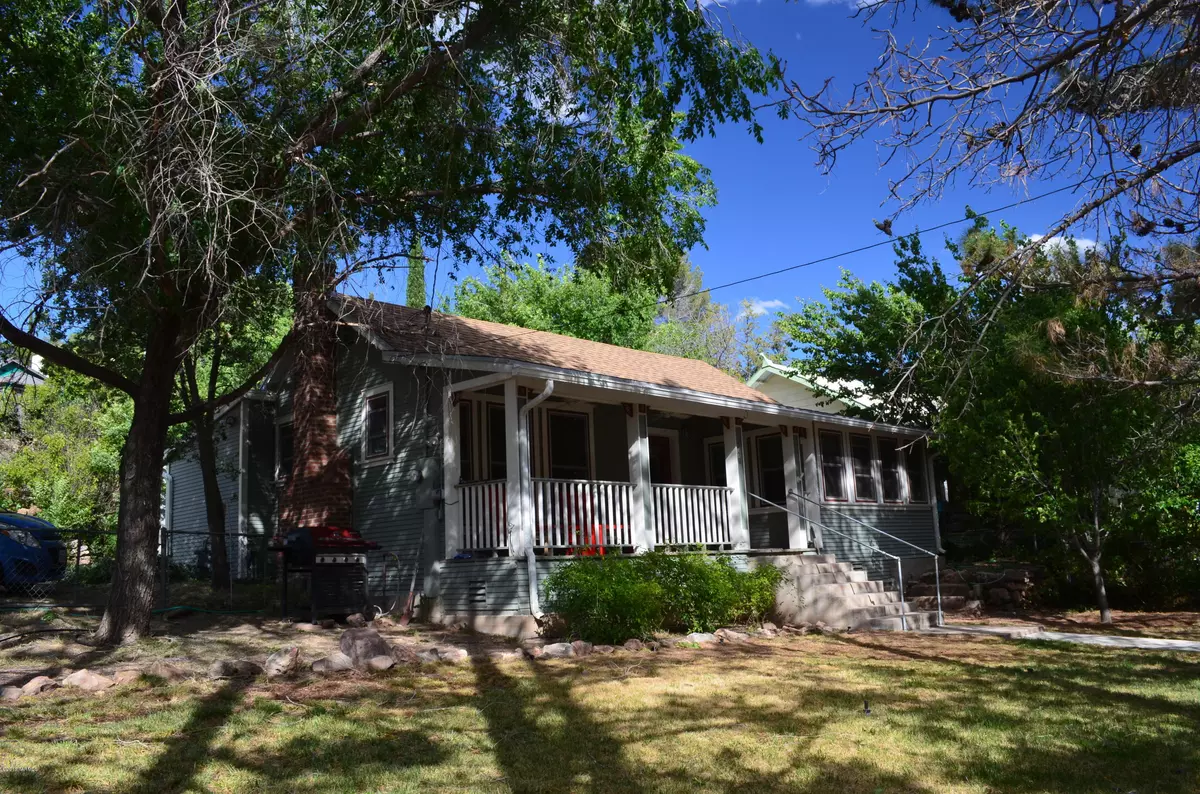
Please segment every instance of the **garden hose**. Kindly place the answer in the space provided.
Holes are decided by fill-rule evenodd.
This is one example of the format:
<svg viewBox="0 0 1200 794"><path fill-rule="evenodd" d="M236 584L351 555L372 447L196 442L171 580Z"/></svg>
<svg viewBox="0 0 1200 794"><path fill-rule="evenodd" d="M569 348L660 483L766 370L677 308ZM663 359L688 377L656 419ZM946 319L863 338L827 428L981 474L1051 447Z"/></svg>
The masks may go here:
<svg viewBox="0 0 1200 794"><path fill-rule="evenodd" d="M384 603L384 607L373 603L368 603L368 611L373 612L372 619L387 614L394 612L399 603L400 595L399 587L401 576L401 561L397 554L390 552L385 552L380 582L380 591L378 595ZM395 571L397 586L391 603L387 605L387 577L389 566Z"/></svg>

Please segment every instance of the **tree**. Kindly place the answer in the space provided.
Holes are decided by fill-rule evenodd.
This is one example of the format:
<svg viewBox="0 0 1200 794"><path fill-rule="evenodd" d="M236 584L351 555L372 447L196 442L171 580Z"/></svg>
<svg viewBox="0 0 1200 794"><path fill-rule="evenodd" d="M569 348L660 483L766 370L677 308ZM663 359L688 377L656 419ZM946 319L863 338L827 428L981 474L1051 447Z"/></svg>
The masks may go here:
<svg viewBox="0 0 1200 794"><path fill-rule="evenodd" d="M301 390L296 406L297 460L304 459L307 444L328 444L322 389L306 388L331 378L332 325L325 315L327 292L353 273L401 259L396 230L439 245L463 262L487 255L480 241L521 255L533 237L580 252L602 241L607 250L681 251L696 242L700 227L679 210L689 202L663 177L679 143L713 131L721 121L745 122L757 136L751 97L776 83L778 64L721 32L699 8L687 1L549 0L389 4L368 13L355 4L183 2L96 3L16 1L1 7L0 125L9 133L0 140L0 237L38 272L41 284L25 305L0 312L0 335L53 361L130 395L134 414L123 451L116 576L96 638L107 643L136 639L147 631L152 604L162 465L168 427L235 400L266 368L203 408L170 410L179 371L186 354L219 322L224 299L243 279L292 277L295 326L272 360L294 344ZM42 328L85 329L98 346L86 357L41 338Z"/></svg>
<svg viewBox="0 0 1200 794"><path fill-rule="evenodd" d="M463 316L643 350L651 333L657 304L655 293L645 285L618 290L606 275L569 266L563 268L556 274L548 270L540 260L536 266L507 263L485 267L483 279L469 277L455 286L452 304L445 307Z"/></svg>
<svg viewBox="0 0 1200 794"><path fill-rule="evenodd" d="M846 93L830 79L818 86L787 85L791 111L808 129L822 165L828 170L855 141L868 140L881 149L883 162L897 169L887 190L898 199L897 212L921 201L938 201L947 185L965 179L972 185L1050 183L1080 195L1076 207L1049 225L1047 236L1063 235L1085 222L1102 231L1112 228L1147 242L1126 256L1055 272L1081 295L1100 289L1141 296L1142 309L1171 308L1170 295L1178 286L1193 292L1200 273L1200 256L1161 257L1161 246L1170 239L1189 240L1200 228L1200 50L1194 44L1200 29L1194 0L1155 0L1143 3L1092 4L939 0L923 6L903 0L876 0L856 10L870 24L890 26L910 16L929 35L886 35L878 64ZM1165 387L1198 379L1200 363L1190 350L1162 362L1160 374L1139 381L1101 370L1096 376L1117 377L1143 387ZM982 277L1032 261L1023 251L987 265ZM1176 319L1195 323L1193 307Z"/></svg>
<svg viewBox="0 0 1200 794"><path fill-rule="evenodd" d="M430 301L427 292L425 275L426 263L423 248L419 241L413 243L408 252L408 264L406 274L406 305L413 308L424 308Z"/></svg>

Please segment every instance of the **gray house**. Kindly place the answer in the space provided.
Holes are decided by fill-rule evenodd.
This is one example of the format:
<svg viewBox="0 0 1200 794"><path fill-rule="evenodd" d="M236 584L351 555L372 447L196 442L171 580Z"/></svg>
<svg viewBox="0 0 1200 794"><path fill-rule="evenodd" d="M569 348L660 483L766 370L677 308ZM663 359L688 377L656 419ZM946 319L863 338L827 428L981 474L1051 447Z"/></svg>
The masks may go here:
<svg viewBox="0 0 1200 794"><path fill-rule="evenodd" d="M354 528L409 564L424 537L422 607L429 617L505 633L529 633L540 610L538 584L553 566L577 554L629 553L660 547L698 547L753 563L756 557L786 566L804 558L856 569L856 593L894 576L893 557L930 559L902 541L927 549L938 548L936 513L930 495L931 472L920 429L878 424L809 408L787 406L705 363L341 295L330 304L342 323L338 368L339 438L352 459ZM284 365L264 385L226 414L222 452L230 529L273 534L279 484L291 469L290 373ZM186 458L170 465L169 523L176 530L205 527L197 465Z"/></svg>

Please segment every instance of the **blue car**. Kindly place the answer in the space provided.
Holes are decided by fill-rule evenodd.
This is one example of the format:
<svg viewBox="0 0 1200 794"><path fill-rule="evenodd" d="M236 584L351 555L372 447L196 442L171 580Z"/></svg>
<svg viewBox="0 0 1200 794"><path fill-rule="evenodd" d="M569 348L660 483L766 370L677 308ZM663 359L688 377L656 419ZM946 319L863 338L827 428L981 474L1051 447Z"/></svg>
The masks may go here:
<svg viewBox="0 0 1200 794"><path fill-rule="evenodd" d="M31 516L2 512L0 516L0 587L10 591L26 589L41 589L63 577L67 567L67 549L56 527L46 521Z"/></svg>

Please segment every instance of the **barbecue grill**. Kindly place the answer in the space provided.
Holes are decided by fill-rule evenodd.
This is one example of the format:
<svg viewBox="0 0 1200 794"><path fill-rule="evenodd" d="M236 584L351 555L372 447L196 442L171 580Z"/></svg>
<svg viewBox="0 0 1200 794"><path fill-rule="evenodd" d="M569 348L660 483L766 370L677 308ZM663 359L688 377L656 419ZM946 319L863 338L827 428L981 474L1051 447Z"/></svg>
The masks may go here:
<svg viewBox="0 0 1200 794"><path fill-rule="evenodd" d="M379 544L363 539L359 533L351 529L327 526L294 529L271 543L271 549L282 553L281 605L283 617L288 616L287 583L289 573L309 573L311 620L315 622L319 616L351 614L366 611L368 599L368 552L379 548Z"/></svg>

